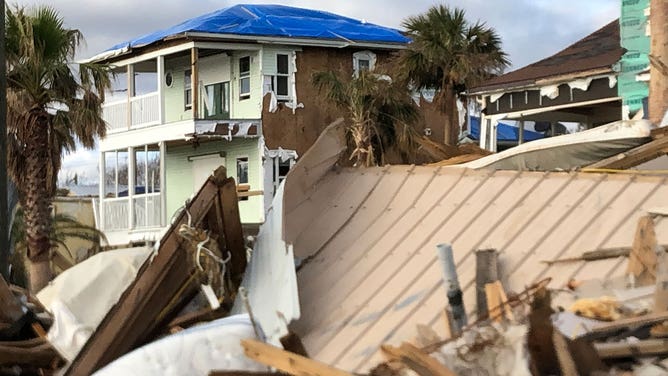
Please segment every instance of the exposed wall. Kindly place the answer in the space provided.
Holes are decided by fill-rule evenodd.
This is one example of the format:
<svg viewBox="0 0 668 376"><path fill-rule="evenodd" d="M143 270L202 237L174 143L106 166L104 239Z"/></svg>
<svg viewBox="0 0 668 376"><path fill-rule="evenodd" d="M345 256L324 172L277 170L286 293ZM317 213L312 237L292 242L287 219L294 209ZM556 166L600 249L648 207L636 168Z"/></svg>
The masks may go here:
<svg viewBox="0 0 668 376"><path fill-rule="evenodd" d="M199 156L224 151L225 155L225 161L228 174L238 180L236 175L237 171L236 166L237 158L248 157L249 167L248 176L251 191L263 189L263 180L262 163L257 139L236 139L231 142L224 140L217 141L203 142L195 149L192 145L168 146L165 158L166 186L167 202L167 214L168 220L174 212L184 204L185 200L194 193L193 184L194 175L193 168L193 162L187 160L189 156ZM238 202L242 223L259 223L264 220L263 195L249 197L248 200Z"/></svg>
<svg viewBox="0 0 668 376"><path fill-rule="evenodd" d="M331 70L340 72L341 76L352 75L353 53L360 50L348 48L344 49L309 47L304 47L302 51L298 52L296 61L297 71L295 75L297 103L302 103L305 108L299 108L293 115L293 110L280 104L278 110L273 113L269 112L269 95L265 96L262 117L265 142L268 148L275 149L279 147L295 150L300 156L312 145L324 128L337 118L341 116L341 112L325 101L311 83L312 74L319 71ZM390 54L384 51L375 51L378 59L377 65L382 64Z"/></svg>

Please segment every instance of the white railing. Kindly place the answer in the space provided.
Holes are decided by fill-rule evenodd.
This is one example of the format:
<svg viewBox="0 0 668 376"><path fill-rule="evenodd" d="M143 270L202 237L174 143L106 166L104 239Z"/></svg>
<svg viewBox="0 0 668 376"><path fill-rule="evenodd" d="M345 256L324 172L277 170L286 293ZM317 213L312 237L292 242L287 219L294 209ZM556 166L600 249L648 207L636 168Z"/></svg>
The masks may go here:
<svg viewBox="0 0 668 376"><path fill-rule="evenodd" d="M112 132L129 130L128 119L131 123L131 128L140 128L160 123L160 99L158 91L130 98L130 107L127 100L114 101L103 105L103 119L107 122L109 131ZM130 115L127 111L131 111Z"/></svg>
<svg viewBox="0 0 668 376"><path fill-rule="evenodd" d="M160 120L160 116L159 93L155 92L131 98L131 106L132 112L131 116L133 129L151 125L158 124Z"/></svg>
<svg viewBox="0 0 668 376"><path fill-rule="evenodd" d="M162 213L161 208L161 197L160 193L154 193L152 194L138 195L133 197L134 228L155 227L159 227L161 224Z"/></svg>
<svg viewBox="0 0 668 376"><path fill-rule="evenodd" d="M110 132L128 129L127 123L128 119L128 109L127 100L122 100L109 103L103 105L103 118L108 125L108 128Z"/></svg>
<svg viewBox="0 0 668 376"><path fill-rule="evenodd" d="M127 197L104 199L102 201L102 213L104 216L104 230L121 230L129 228L129 214L128 216L129 200Z"/></svg>

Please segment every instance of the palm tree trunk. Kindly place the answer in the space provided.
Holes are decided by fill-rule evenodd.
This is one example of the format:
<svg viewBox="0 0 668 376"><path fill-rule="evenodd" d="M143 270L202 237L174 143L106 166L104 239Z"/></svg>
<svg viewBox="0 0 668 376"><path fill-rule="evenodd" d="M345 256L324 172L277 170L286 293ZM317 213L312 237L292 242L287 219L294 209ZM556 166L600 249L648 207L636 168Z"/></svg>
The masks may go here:
<svg viewBox="0 0 668 376"><path fill-rule="evenodd" d="M453 87L448 85L444 88L443 99L443 110L446 120L444 135L444 143L450 145L454 146L457 144L459 136L459 119L457 107L457 99Z"/></svg>
<svg viewBox="0 0 668 376"><path fill-rule="evenodd" d="M25 127L26 137L26 177L25 186L19 188L22 192L22 205L24 210L28 251L28 258L30 262L30 291L35 293L42 289L53 277L49 265L51 244L50 237L51 217L51 198L48 194L47 185L47 175L46 166L49 162L47 124L49 115L41 109L33 109L27 116Z"/></svg>

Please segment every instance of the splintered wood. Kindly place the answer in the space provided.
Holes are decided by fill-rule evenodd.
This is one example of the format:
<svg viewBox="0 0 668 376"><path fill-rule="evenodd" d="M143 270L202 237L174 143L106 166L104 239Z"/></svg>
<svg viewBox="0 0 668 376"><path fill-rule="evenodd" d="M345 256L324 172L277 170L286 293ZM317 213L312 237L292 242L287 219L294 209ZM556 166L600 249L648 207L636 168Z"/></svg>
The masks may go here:
<svg viewBox="0 0 668 376"><path fill-rule="evenodd" d="M393 362L399 362L421 376L457 376L454 372L420 349L409 343L405 342L399 347L395 347L387 345L381 346L381 351L388 361Z"/></svg>
<svg viewBox="0 0 668 376"><path fill-rule="evenodd" d="M319 376L351 376L351 374L327 365L323 363L301 356L255 340L241 340L241 343L247 357L258 362L277 369L288 374L300 376L308 375Z"/></svg>
<svg viewBox="0 0 668 376"><path fill-rule="evenodd" d="M627 270L627 274L633 275L637 285L650 285L655 283L657 260L656 250L657 242L654 226L654 222L652 216L644 216L639 220L631 252L629 256L629 261Z"/></svg>

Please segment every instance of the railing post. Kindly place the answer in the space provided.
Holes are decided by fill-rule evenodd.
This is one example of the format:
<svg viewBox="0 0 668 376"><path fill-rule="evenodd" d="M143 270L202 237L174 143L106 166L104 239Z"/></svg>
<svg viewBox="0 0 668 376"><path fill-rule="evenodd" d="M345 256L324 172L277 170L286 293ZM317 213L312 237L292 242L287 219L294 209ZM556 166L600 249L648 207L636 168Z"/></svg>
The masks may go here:
<svg viewBox="0 0 668 376"><path fill-rule="evenodd" d="M135 176L136 160L133 147L129 147L128 150L129 157L128 160L128 205L128 229L134 229L134 202Z"/></svg>
<svg viewBox="0 0 668 376"><path fill-rule="evenodd" d="M166 173L165 166L166 144L164 140L159 143L160 163L160 213L160 226L167 226L166 207L167 204L166 199Z"/></svg>
<svg viewBox="0 0 668 376"><path fill-rule="evenodd" d="M164 116L165 112L164 110L163 95L164 93L162 84L164 79L165 72L164 67L164 56L157 56L157 76L158 106L158 114L159 124L164 124Z"/></svg>
<svg viewBox="0 0 668 376"><path fill-rule="evenodd" d="M105 230L105 218L104 197L106 189L106 161L105 152L100 152L99 167L100 174L99 187L99 229L103 231Z"/></svg>
<svg viewBox="0 0 668 376"><path fill-rule="evenodd" d="M132 125L132 98L134 97L135 93L134 71L134 67L131 63L127 67L127 91L128 95L127 100L127 130L131 129Z"/></svg>
<svg viewBox="0 0 668 376"><path fill-rule="evenodd" d="M192 104L192 111L193 119L196 120L199 118L198 108L199 100L199 91L198 56L198 47L193 47L191 51L191 82Z"/></svg>

